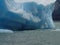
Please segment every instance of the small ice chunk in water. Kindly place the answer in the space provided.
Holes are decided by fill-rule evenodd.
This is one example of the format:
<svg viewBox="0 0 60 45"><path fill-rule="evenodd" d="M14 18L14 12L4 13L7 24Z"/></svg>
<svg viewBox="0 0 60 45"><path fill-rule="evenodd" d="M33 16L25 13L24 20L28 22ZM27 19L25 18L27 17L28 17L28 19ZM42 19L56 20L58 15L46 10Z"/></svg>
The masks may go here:
<svg viewBox="0 0 60 45"><path fill-rule="evenodd" d="M51 30L54 31L60 31L60 29L54 29L56 30Z"/></svg>
<svg viewBox="0 0 60 45"><path fill-rule="evenodd" d="M13 33L13 31L12 30L4 29L0 29L0 33Z"/></svg>

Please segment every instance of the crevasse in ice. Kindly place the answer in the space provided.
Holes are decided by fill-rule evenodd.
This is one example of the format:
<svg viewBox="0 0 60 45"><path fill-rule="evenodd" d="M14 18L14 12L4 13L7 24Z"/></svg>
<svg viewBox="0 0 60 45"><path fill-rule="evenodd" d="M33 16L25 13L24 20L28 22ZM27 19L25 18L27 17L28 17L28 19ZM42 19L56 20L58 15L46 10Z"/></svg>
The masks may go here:
<svg viewBox="0 0 60 45"><path fill-rule="evenodd" d="M0 28L3 29L7 29L18 30L22 29L20 30L27 29L35 29L48 28L48 29L53 28L55 27L52 19L52 13L54 9L54 4L56 0L0 0Z"/></svg>

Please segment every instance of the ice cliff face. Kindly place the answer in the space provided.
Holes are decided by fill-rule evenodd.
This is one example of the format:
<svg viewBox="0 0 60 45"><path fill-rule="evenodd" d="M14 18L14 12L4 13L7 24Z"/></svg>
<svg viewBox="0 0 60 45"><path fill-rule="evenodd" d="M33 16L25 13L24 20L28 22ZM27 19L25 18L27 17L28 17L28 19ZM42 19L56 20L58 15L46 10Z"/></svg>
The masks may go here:
<svg viewBox="0 0 60 45"><path fill-rule="evenodd" d="M17 1L16 0L5 0L5 1L4 0L0 0L0 2L1 4L0 4L0 15L2 16L0 17L0 23L1 25L0 25L0 28L4 28L5 29L6 28L6 29L12 29L12 30L16 30L17 29L17 30L20 30L20 29L40 29L40 28L54 28L53 20L52 20L52 13L54 9L54 3L56 0L54 0L52 1L52 0L47 0L47 1L44 1L44 0L38 0L36 1L36 0L17 0ZM47 2L47 1L49 1ZM49 2L49 3L48 2ZM2 11L2 12L1 12Z"/></svg>

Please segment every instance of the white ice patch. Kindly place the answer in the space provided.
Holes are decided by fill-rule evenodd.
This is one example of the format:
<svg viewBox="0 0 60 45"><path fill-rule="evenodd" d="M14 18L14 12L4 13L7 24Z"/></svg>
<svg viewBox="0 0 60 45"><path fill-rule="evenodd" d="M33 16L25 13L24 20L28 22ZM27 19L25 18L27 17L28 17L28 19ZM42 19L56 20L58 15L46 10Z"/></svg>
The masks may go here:
<svg viewBox="0 0 60 45"><path fill-rule="evenodd" d="M42 20L40 18L32 15L31 16L30 18L36 23L40 22Z"/></svg>
<svg viewBox="0 0 60 45"><path fill-rule="evenodd" d="M4 29L0 29L0 33L13 33L13 31L12 30Z"/></svg>
<svg viewBox="0 0 60 45"><path fill-rule="evenodd" d="M26 11L22 13L24 14L22 15L23 17L24 18L28 20L31 20L36 23L40 22L42 20L40 18L32 15L32 13L27 13Z"/></svg>
<svg viewBox="0 0 60 45"><path fill-rule="evenodd" d="M21 3L28 2L36 2L38 4L43 4L45 6L49 4L53 3L57 0L13 0L17 3Z"/></svg>
<svg viewBox="0 0 60 45"><path fill-rule="evenodd" d="M51 30L54 31L60 31L60 29L54 29L56 30Z"/></svg>

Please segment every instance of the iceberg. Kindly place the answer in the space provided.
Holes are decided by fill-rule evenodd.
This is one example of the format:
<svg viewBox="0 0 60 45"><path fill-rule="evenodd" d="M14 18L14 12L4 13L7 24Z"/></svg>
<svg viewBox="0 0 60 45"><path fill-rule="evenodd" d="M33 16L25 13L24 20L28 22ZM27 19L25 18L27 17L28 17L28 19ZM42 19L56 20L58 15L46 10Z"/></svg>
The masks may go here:
<svg viewBox="0 0 60 45"><path fill-rule="evenodd" d="M32 30L32 29L52 29L55 28L55 26L53 22L53 19L52 19L52 12L53 12L55 5L54 5L56 0L48 0L46 1L46 0L44 1L44 0L0 0L0 29L10 29L10 30L14 30L15 31L15 30L30 30L31 29ZM48 2L47 2L48 1Z"/></svg>

